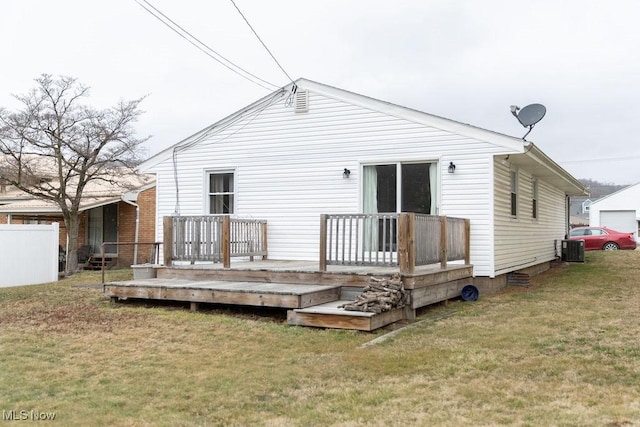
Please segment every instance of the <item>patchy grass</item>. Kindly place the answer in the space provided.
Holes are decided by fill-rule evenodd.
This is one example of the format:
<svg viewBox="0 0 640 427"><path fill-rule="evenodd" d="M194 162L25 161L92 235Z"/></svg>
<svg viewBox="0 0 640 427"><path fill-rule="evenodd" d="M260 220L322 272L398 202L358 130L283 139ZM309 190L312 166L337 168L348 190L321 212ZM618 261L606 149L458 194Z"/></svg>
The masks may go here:
<svg viewBox="0 0 640 427"><path fill-rule="evenodd" d="M348 426L371 425L547 425L640 426L640 285L636 284L640 266L640 251L587 253L587 263L553 269L533 279L531 288L512 287L474 303L455 302L426 311L425 318L456 309L456 315L409 329L377 346L358 347L386 331L368 333L289 327L282 316L255 311L213 308L193 314L180 305L110 304L94 285L101 279L98 273L82 273L54 284L0 289L0 411L54 412L60 425L333 425ZM128 279L130 270L109 272L108 280Z"/></svg>

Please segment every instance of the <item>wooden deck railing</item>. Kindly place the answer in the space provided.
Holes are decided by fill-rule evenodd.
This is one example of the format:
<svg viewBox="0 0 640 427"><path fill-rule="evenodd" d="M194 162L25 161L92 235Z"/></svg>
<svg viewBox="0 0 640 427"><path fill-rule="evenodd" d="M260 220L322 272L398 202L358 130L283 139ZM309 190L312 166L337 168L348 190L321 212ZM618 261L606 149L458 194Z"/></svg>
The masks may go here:
<svg viewBox="0 0 640 427"><path fill-rule="evenodd" d="M189 261L193 263L199 261L222 262L225 268L229 268L231 257L249 257L260 256L265 260L267 256L267 221L233 218L226 216L185 216L163 217L163 256L165 265L170 265L174 261Z"/></svg>
<svg viewBox="0 0 640 427"><path fill-rule="evenodd" d="M413 273L416 266L440 263L444 269L448 261L463 260L469 265L470 221L467 219L409 213L382 213L378 214L357 214L321 215L320 250L320 271L326 271L327 265L349 265L398 266L401 273Z"/></svg>

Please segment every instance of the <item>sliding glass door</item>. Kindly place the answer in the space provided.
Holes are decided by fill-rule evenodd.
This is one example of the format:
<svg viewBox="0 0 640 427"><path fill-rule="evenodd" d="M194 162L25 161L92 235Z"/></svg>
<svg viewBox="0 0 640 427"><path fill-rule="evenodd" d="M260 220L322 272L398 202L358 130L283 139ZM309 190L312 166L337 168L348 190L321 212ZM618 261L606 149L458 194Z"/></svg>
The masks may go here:
<svg viewBox="0 0 640 427"><path fill-rule="evenodd" d="M384 214L406 212L433 214L437 214L437 163L396 163L392 164L368 165L363 167L363 214L379 214L366 220L364 234L364 246L366 251L396 251L397 221L395 217L380 215Z"/></svg>
<svg viewBox="0 0 640 427"><path fill-rule="evenodd" d="M363 167L363 213L383 213L410 212L437 215L437 163L397 163L396 164L368 165Z"/></svg>
<svg viewBox="0 0 640 427"><path fill-rule="evenodd" d="M116 203L91 209L88 213L88 242L91 247L92 254L101 254L101 246L103 242L116 242L118 239L118 205ZM117 254L117 245L107 245L105 248L105 254Z"/></svg>

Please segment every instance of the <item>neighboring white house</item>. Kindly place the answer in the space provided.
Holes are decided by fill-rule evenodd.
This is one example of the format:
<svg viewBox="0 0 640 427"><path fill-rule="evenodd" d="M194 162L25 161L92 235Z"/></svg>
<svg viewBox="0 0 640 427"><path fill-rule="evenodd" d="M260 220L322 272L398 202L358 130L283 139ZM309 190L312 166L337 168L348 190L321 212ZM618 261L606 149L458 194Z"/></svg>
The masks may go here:
<svg viewBox="0 0 640 427"><path fill-rule="evenodd" d="M595 201L590 206L589 226L594 226L607 227L617 231L624 232L634 233L634 237L638 240L638 225L640 221L640 183L623 188L623 189Z"/></svg>
<svg viewBox="0 0 640 427"><path fill-rule="evenodd" d="M585 187L530 142L396 105L304 79L292 83L146 160L139 168L146 173L155 173L157 178L157 239L162 239L162 216L178 215L229 214L268 221L268 250L270 259L318 260L320 214L394 212L415 212L469 218L471 225L471 259L475 276L491 277L554 260L568 228L568 196L586 195Z"/></svg>

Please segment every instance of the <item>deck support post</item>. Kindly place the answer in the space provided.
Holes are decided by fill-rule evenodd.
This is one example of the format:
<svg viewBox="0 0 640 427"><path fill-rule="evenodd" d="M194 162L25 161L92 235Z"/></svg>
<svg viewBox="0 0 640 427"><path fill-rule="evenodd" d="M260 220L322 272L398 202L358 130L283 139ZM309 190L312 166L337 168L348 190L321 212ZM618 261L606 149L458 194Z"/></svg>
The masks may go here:
<svg viewBox="0 0 640 427"><path fill-rule="evenodd" d="M465 219L465 229L464 233L465 245L465 259L464 261L466 265L470 265L470 219Z"/></svg>
<svg viewBox="0 0 640 427"><path fill-rule="evenodd" d="M230 243L231 239L230 234L230 216L224 216L222 226L222 256L223 264L224 268L230 268L230 264L231 252Z"/></svg>
<svg viewBox="0 0 640 427"><path fill-rule="evenodd" d="M261 249L263 253L262 260L267 260L268 258L268 243L267 222L265 221L261 228L262 233L261 238L262 245Z"/></svg>
<svg viewBox="0 0 640 427"><path fill-rule="evenodd" d="M198 311L199 307L199 303L195 302L190 302L190 311L194 312Z"/></svg>
<svg viewBox="0 0 640 427"><path fill-rule="evenodd" d="M326 247L327 241L327 214L321 214L320 219L320 237L319 260L319 270L323 272L327 270L327 245Z"/></svg>
<svg viewBox="0 0 640 427"><path fill-rule="evenodd" d="M404 309L404 318L405 320L414 321L416 318L416 310L410 306L405 306Z"/></svg>
<svg viewBox="0 0 640 427"><path fill-rule="evenodd" d="M403 213L399 215L398 222L398 262L401 275L402 274L413 274L415 271L415 241L414 237L415 233L415 214L411 213Z"/></svg>
<svg viewBox="0 0 640 427"><path fill-rule="evenodd" d="M444 269L447 267L447 260L448 256L447 245L447 216L440 216L441 229L440 240L440 252L441 268Z"/></svg>
<svg viewBox="0 0 640 427"><path fill-rule="evenodd" d="M171 266L172 262L173 235L173 217L169 216L164 216L163 219L163 264L167 267Z"/></svg>

